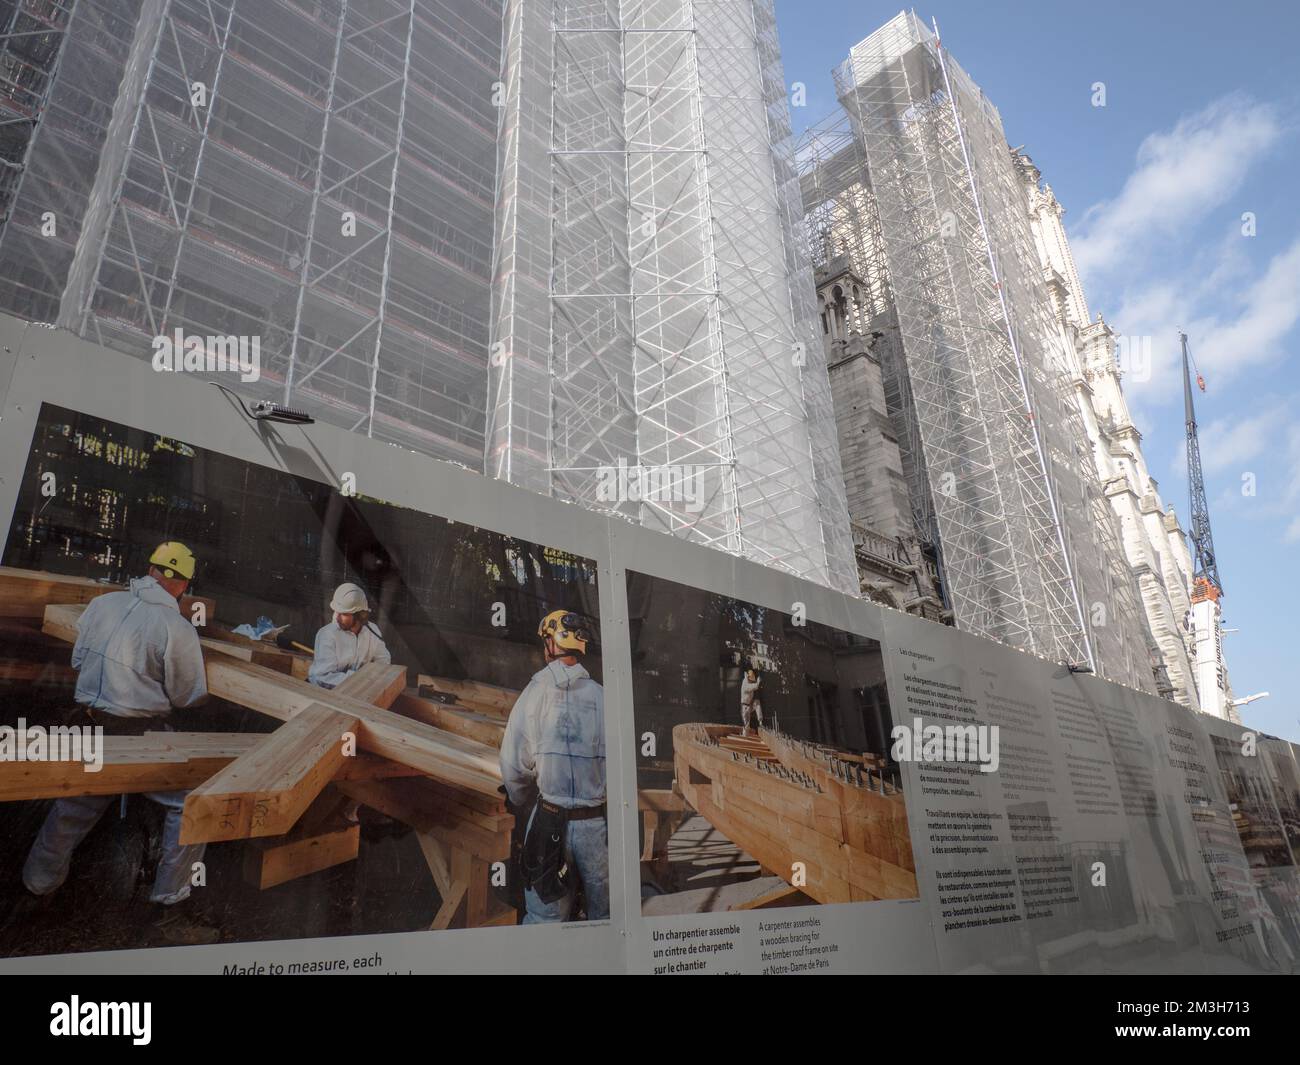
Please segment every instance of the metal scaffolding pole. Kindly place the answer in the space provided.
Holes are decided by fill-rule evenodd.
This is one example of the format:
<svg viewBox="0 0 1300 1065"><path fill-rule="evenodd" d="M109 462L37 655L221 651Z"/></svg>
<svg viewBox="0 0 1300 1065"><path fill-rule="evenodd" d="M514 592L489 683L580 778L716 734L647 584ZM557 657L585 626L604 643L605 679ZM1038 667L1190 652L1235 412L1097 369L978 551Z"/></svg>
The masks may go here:
<svg viewBox="0 0 1300 1065"><path fill-rule="evenodd" d="M390 269L399 166L401 162L415 20L415 0L410 0L397 122L397 130L390 179L382 273L378 302L377 328L371 367L369 405L366 427L366 436L373 436L380 355L382 347L391 273ZM359 420L353 428L360 428Z"/></svg>
<svg viewBox="0 0 1300 1065"><path fill-rule="evenodd" d="M314 173L312 198L299 277L290 344L289 361L285 374L283 401L288 406L292 399L304 305L312 259L324 173L324 165L331 121L334 111L340 57L342 52L348 9L348 0L341 0L325 105L325 115L322 123L317 162Z"/></svg>
<svg viewBox="0 0 1300 1065"><path fill-rule="evenodd" d="M196 193L199 189L204 157L209 143L208 133L221 84L222 72L225 66L235 10L235 0L231 0L223 30L214 42L219 50L215 72L207 94L207 102L200 125L200 139L192 173L189 179L189 191L180 225L179 237L166 286L166 299L156 332L167 328L186 240L189 234ZM192 95L196 82L192 82L185 67L183 50L178 39L175 20L166 15L187 89L190 93L189 101L196 121L198 117ZM211 0L204 0L214 35L218 32ZM123 213L123 219L129 226L129 215ZM136 266L139 273L140 263L137 254ZM143 275L140 282L144 287Z"/></svg>

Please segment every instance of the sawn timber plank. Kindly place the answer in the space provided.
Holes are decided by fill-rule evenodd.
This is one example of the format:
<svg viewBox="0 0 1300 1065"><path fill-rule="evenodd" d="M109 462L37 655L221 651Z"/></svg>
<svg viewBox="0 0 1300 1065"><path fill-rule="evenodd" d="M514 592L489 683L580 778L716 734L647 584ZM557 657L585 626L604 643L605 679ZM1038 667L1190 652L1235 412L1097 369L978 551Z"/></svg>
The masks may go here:
<svg viewBox="0 0 1300 1065"><path fill-rule="evenodd" d="M0 617L42 618L47 604L72 604L85 605L98 596L112 592L126 590L123 586L75 576L0 566ZM188 620L191 606L196 601L204 604L206 619L212 619L216 608L215 599L186 596L181 599L180 608Z"/></svg>
<svg viewBox="0 0 1300 1065"><path fill-rule="evenodd" d="M359 719L358 737L359 747L416 769L432 777L487 795L497 795L500 784L499 753L488 746L378 708L334 691L324 690L265 668L220 654L205 655L208 690L215 696L286 721L316 702ZM74 606L52 606L47 608L43 630L51 635L75 640L75 625L82 608Z"/></svg>
<svg viewBox="0 0 1300 1065"><path fill-rule="evenodd" d="M140 736L104 736L102 742L100 770L92 772L81 761L0 762L0 801L17 801L97 795L111 795L157 791L185 790L197 786L246 751L254 748L263 737L255 734L150 732Z"/></svg>
<svg viewBox="0 0 1300 1065"><path fill-rule="evenodd" d="M347 760L344 737L356 735L358 719L322 705L314 704L307 707L207 781L190 792L185 801L180 841L185 844L281 835L289 831L309 805Z"/></svg>
<svg viewBox="0 0 1300 1065"><path fill-rule="evenodd" d="M354 751L358 719L316 703L306 708L249 751L186 797L181 839L184 844L286 834L329 781L340 774L349 759L345 738L351 737ZM386 709L405 684L406 667L370 662L341 682L334 691Z"/></svg>

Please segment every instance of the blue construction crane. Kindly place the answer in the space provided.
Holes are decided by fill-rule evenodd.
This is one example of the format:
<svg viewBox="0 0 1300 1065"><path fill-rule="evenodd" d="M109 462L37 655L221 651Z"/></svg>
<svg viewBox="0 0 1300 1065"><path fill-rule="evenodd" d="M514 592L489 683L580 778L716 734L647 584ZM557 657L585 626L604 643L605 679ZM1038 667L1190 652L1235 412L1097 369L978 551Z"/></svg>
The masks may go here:
<svg viewBox="0 0 1300 1065"><path fill-rule="evenodd" d="M1211 598L1217 600L1223 596L1223 587L1219 576L1211 529L1202 468L1191 380L1191 367L1195 364L1189 353L1186 333L1180 332L1184 378L1187 460L1189 488L1190 537L1194 548L1195 566L1193 577L1193 598ZM1204 378L1197 371L1196 382L1201 391L1205 390Z"/></svg>

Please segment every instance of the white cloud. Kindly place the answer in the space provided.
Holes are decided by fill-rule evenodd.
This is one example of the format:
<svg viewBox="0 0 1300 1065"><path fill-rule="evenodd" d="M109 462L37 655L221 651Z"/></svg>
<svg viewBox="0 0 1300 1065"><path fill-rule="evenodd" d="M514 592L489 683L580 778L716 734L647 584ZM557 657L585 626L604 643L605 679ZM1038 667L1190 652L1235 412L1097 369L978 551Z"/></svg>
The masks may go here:
<svg viewBox="0 0 1300 1065"><path fill-rule="evenodd" d="M1071 248L1092 297L1122 334L1150 338L1151 371L1144 380L1128 379L1124 386L1136 416L1181 399L1181 355L1177 332L1186 330L1195 362L1213 387L1219 387L1253 367L1269 364L1283 353L1282 342L1300 319L1300 235L1261 269L1254 266L1235 213L1225 213L1214 229L1223 236L1208 245L1196 228L1239 189L1247 175L1282 137L1283 127L1274 106L1231 94L1147 137L1138 150L1135 168L1115 198L1092 206L1071 231Z"/></svg>
<svg viewBox="0 0 1300 1065"><path fill-rule="evenodd" d="M1215 474L1231 469L1243 469L1241 464L1266 454L1277 442L1279 430L1288 424L1291 417L1288 406L1277 404L1257 414L1234 420L1226 418L1217 419L1198 428L1202 465L1206 474ZM1185 453L1181 465L1185 472Z"/></svg>
<svg viewBox="0 0 1300 1065"><path fill-rule="evenodd" d="M1126 379L1125 392L1136 411L1181 401L1181 351L1177 332L1186 331L1193 360L1206 379L1212 393L1232 381L1288 354L1285 342L1300 320L1300 235L1268 262L1261 273L1243 275L1240 266L1231 268L1231 279L1200 271L1194 263L1174 276L1127 290L1110 319L1122 334L1151 337L1151 372L1144 380Z"/></svg>
<svg viewBox="0 0 1300 1065"><path fill-rule="evenodd" d="M1262 522L1287 544L1300 543L1300 419L1293 413L1300 398L1280 362L1293 354L1300 325L1300 231L1276 228L1287 223L1285 213L1267 215L1269 245L1241 234L1239 214L1251 204L1234 200L1247 181L1265 181L1268 158L1291 127L1274 107L1233 94L1145 138L1133 168L1116 197L1092 206L1070 230L1071 247L1091 300L1123 336L1149 339L1150 373L1126 375L1123 387L1136 423L1170 446L1168 473L1186 486L1186 467L1180 424L1183 393L1179 331L1188 333L1190 351L1207 384L1207 393L1196 392L1202 459L1211 492L1211 510L1223 520ZM1243 495L1239 477L1253 473L1255 494Z"/></svg>
<svg viewBox="0 0 1300 1065"><path fill-rule="evenodd" d="M1210 510L1220 521L1233 514L1239 520L1261 520L1286 523L1281 537L1284 543L1300 543L1300 426L1292 413L1300 401L1300 394L1278 397L1257 413L1238 418L1219 418L1198 427L1202 464L1211 493ZM1186 493L1186 446L1181 440L1170 454L1169 469L1177 477L1180 491ZM1252 475L1255 494L1243 495L1244 474ZM1180 515L1186 506L1179 503Z"/></svg>
<svg viewBox="0 0 1300 1065"><path fill-rule="evenodd" d="M1136 267L1154 238L1172 235L1224 203L1241 185L1250 167L1280 139L1282 129L1273 107L1233 94L1214 102L1195 114L1180 119L1172 130L1150 134L1137 150L1136 167L1115 199L1092 206L1084 215L1071 241L1073 256L1086 281Z"/></svg>

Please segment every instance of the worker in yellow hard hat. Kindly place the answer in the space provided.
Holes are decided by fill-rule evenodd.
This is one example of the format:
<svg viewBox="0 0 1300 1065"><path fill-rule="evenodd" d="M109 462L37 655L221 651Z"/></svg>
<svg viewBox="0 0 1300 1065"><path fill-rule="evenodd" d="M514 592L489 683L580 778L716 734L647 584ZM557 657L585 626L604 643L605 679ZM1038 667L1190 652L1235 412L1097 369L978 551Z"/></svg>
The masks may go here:
<svg viewBox="0 0 1300 1065"><path fill-rule="evenodd" d="M182 543L175 541L168 541L159 545L151 555L149 561L151 569L156 568L164 579L173 581L182 577L187 584L194 579L196 560L190 549Z"/></svg>
<svg viewBox="0 0 1300 1065"><path fill-rule="evenodd" d="M179 604L196 572L196 557L184 543L169 541L159 544L149 556L148 576L132 579L128 590L107 593L92 600L81 615L71 661L78 673L74 706L66 724L97 729L99 735L135 735L168 729L173 709L195 706L205 700L208 694L199 638L191 619L181 613ZM60 888L69 873L73 852L118 796L96 795L58 799L50 810L23 868L22 879L29 892L43 897ZM149 792L146 796L166 809L160 859L149 900L170 908L190 897L193 867L203 856L204 844L180 845L180 831L186 791ZM217 938L217 930L182 912L170 911L163 929L168 938L184 943L211 942Z"/></svg>
<svg viewBox="0 0 1300 1065"><path fill-rule="evenodd" d="M525 825L521 867L525 890L526 923L566 921L571 917L578 882L582 885L587 920L603 920L609 915L608 851L603 690L582 665L592 637L587 621L569 610L554 610L542 619L538 629L546 664L521 692L510 713L499 756L503 780L512 808Z"/></svg>

